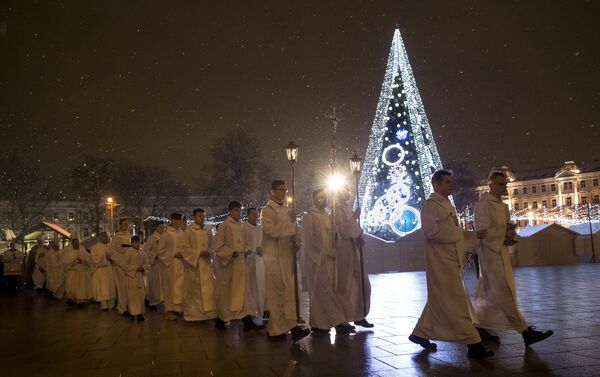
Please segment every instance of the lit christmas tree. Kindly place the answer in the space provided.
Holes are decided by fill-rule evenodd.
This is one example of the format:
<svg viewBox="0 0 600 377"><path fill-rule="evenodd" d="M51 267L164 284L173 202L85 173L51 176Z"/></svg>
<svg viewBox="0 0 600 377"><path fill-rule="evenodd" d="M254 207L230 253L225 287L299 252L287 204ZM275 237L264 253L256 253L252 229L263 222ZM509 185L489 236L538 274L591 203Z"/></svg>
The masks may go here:
<svg viewBox="0 0 600 377"><path fill-rule="evenodd" d="M443 168L438 153L399 31L396 28L389 56L385 76L366 154L364 167L359 186L359 195L362 205L361 222L366 233L386 241L394 241L419 229L421 225L419 212L428 196L432 192L431 177L434 171Z"/></svg>

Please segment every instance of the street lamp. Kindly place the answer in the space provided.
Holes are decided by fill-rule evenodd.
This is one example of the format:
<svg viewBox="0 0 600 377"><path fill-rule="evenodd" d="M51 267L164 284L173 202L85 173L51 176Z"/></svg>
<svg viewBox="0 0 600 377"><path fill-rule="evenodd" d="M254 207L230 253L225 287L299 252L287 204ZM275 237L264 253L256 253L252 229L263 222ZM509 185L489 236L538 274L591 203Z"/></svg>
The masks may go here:
<svg viewBox="0 0 600 377"><path fill-rule="evenodd" d="M358 192L359 188L359 177L361 172L363 159L358 156L356 152L357 151L354 151L353 156L349 159L351 172L353 173L355 177L356 187L356 199L357 209L360 208L359 196ZM360 223L360 218L359 221Z"/></svg>
<svg viewBox="0 0 600 377"><path fill-rule="evenodd" d="M359 227L360 225L360 206L358 190L359 190L359 177L361 172L363 159L359 157L354 150L353 156L349 159L351 172L355 176L356 188L356 199L357 209L359 213L357 220ZM366 297L364 276L365 276L364 262L363 243L362 241L358 244L359 256L360 260L361 278L361 296L363 308L363 314L366 318L367 312Z"/></svg>
<svg viewBox="0 0 600 377"><path fill-rule="evenodd" d="M110 210L110 223L111 237L113 233L114 235L114 200L112 197L108 197L106 203L109 206Z"/></svg>
<svg viewBox="0 0 600 377"><path fill-rule="evenodd" d="M287 159L291 162L292 185L291 207L294 220L294 227L296 226L295 217L296 219L295 206L295 165L297 161L298 156L298 152L299 146L292 141L290 141L286 148L285 146ZM292 252L292 269L294 280L295 305L297 320L298 322L300 318L298 284L297 257L296 253L297 249L295 239L294 242ZM288 197L288 204L290 201Z"/></svg>

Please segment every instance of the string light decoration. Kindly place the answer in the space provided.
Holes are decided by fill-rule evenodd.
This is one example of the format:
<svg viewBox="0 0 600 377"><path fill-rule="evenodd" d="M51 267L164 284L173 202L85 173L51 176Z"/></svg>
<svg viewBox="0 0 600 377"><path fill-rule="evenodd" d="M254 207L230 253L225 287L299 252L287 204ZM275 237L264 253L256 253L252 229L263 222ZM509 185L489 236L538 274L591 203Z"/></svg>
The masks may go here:
<svg viewBox="0 0 600 377"><path fill-rule="evenodd" d="M359 183L358 196L363 204L361 219L366 233L385 241L392 242L419 229L421 225L419 211L432 190L431 177L434 171L443 168L416 84L404 45L398 29L395 30L384 79L365 157L364 169Z"/></svg>

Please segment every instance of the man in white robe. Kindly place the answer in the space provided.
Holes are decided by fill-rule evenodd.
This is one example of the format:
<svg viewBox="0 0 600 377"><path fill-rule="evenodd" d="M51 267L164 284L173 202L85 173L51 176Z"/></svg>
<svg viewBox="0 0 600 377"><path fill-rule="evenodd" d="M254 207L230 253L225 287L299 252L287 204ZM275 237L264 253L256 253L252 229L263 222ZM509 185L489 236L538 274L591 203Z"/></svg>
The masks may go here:
<svg viewBox="0 0 600 377"><path fill-rule="evenodd" d="M129 221L125 218L121 218L119 221L119 229L111 239L110 250L109 256L113 264L113 272L115 277L115 281L117 293L117 308L118 312L126 317L130 315L127 310L127 283L125 273L123 269L125 262L124 258L126 250L129 248L132 235L129 229Z"/></svg>
<svg viewBox="0 0 600 377"><path fill-rule="evenodd" d="M71 244L65 247L62 252L62 260L65 273L65 295L68 303L76 303L78 307L82 307L84 303L92 299L93 295L91 281L91 272L92 262L89 254L80 243L79 237L77 231L70 234Z"/></svg>
<svg viewBox="0 0 600 377"><path fill-rule="evenodd" d="M39 235L37 238L37 243L31 248L27 254L24 267L25 271L23 282L25 286L29 286L33 287L40 290L43 286L38 288L33 281L33 275L35 270L37 259L38 259L37 254L45 248L44 244L43 235Z"/></svg>
<svg viewBox="0 0 600 377"><path fill-rule="evenodd" d="M41 267L45 273L47 289L58 299L62 299L64 295L64 291L65 275L62 260L62 251L60 248L60 238L57 236L52 239L49 250L48 250L44 259L44 263Z"/></svg>
<svg viewBox="0 0 600 377"><path fill-rule="evenodd" d="M126 278L127 292L127 309L131 316L130 320L144 321L143 315L145 304L145 295L146 297L144 278L145 274L149 267L146 256L140 247L141 241L139 236L133 236L130 241L131 245L126 251L124 269Z"/></svg>
<svg viewBox="0 0 600 377"><path fill-rule="evenodd" d="M158 257L160 261L160 278L165 310L165 319L173 321L179 319L179 314L183 312L184 292L184 271L182 250L184 246L183 243L183 232L181 231L182 219L182 215L174 212L171 216L171 224L166 230L159 240L158 253Z"/></svg>
<svg viewBox="0 0 600 377"><path fill-rule="evenodd" d="M92 281L92 288L94 300L100 303L100 307L102 311L107 311L115 306L116 290L115 279L113 271L113 266L109 257L110 247L109 243L110 239L107 232L101 232L99 236L99 241L92 246L90 254L93 268Z"/></svg>
<svg viewBox="0 0 600 377"><path fill-rule="evenodd" d="M246 266L245 257L252 253L247 247L244 227L240 219L242 207L241 203L233 201L228 204L229 216L219 227L214 241L216 277L216 294L217 312L216 327L220 330L226 330L226 322L243 319L244 331L253 331L262 330L263 326L256 325L251 319L258 314L257 307L253 300L249 286L248 272Z"/></svg>
<svg viewBox="0 0 600 377"><path fill-rule="evenodd" d="M184 270L184 294L183 313L184 321L189 322L203 321L216 318L217 314L215 297L214 293L215 285L211 262L211 255L210 250L212 239L212 229L204 225L205 212L202 208L198 208L193 211L194 224L187 227L183 233L182 242L183 246L182 251Z"/></svg>
<svg viewBox="0 0 600 377"><path fill-rule="evenodd" d="M347 321L366 328L375 327L365 319L370 310L370 303L371 287L368 275L361 268L361 254L359 249L365 243L361 237L362 231L351 208L347 205L350 195L348 189L343 189L338 193L335 218L338 235L336 259L338 272L337 289L342 301Z"/></svg>
<svg viewBox="0 0 600 377"><path fill-rule="evenodd" d="M420 318L412 333L409 337L410 341L430 350L436 350L436 344L429 341L429 339L468 344L468 357L479 358L491 357L494 353L483 346L478 332L474 327L471 315L472 308L463 282L462 275L464 252L464 234L459 224L455 209L448 198L452 193L453 184L452 175L449 171L440 170L435 172L432 177L432 183L434 191L426 201L421 211L422 232L425 238L425 249L427 288L427 301ZM485 237L485 231L480 231L477 235L480 239Z"/></svg>
<svg viewBox="0 0 600 377"><path fill-rule="evenodd" d="M18 287L20 278L23 276L25 256L21 251L17 250L15 246L15 242L10 241L9 245L9 249L5 251L2 255L2 260L4 264L4 277L7 287L10 292L15 292Z"/></svg>
<svg viewBox="0 0 600 377"><path fill-rule="evenodd" d="M477 230L487 230L487 237L482 240L477 251L479 257L480 275L474 307L475 311L475 325L481 329L480 333L487 334L486 329L507 330L515 330L522 334L524 341L527 346L545 339L554 333L550 330L543 332L529 326L518 307L514 280L508 246L515 243L514 239L516 233L510 221L508 206L501 200L506 191L507 179L503 171L492 171L488 177L489 193L482 194L474 209L474 225Z"/></svg>
<svg viewBox="0 0 600 377"><path fill-rule="evenodd" d="M160 239L165 230L165 225L163 221L158 221L154 232L149 236L144 246L143 250L145 253L148 260L149 266L146 282L147 285L146 292L150 310L157 310L157 307L162 301L160 279L160 262L158 256L158 247Z"/></svg>
<svg viewBox="0 0 600 377"><path fill-rule="evenodd" d="M49 249L43 242L43 239L42 244L38 246L35 259L35 264L32 273L32 280L34 288L39 291L45 288L45 275L44 271L45 259L47 253Z"/></svg>
<svg viewBox="0 0 600 377"><path fill-rule="evenodd" d="M295 245L296 230L294 225L295 215L286 204L287 187L284 180L274 180L271 184L271 198L261 212L261 224L263 228L263 256L265 267L265 289L267 304L269 312L269 320L267 324L267 331L270 339L279 340L284 340L291 331L293 340L297 341L310 334L310 330L299 327L296 312L296 296L293 272L293 256Z"/></svg>
<svg viewBox="0 0 600 377"><path fill-rule="evenodd" d="M246 242L248 249L253 253L246 257L247 266L249 278L249 288L258 312L258 315L253 318L254 322L258 325L263 325L263 315L267 310L266 304L265 281L265 267L263 259L263 229L258 223L258 212L256 208L251 207L246 210L247 219L243 224L246 237Z"/></svg>
<svg viewBox="0 0 600 377"><path fill-rule="evenodd" d="M302 224L302 236L308 286L310 302L310 326L313 333L322 334L329 333L331 328L335 327L336 333L341 334L355 332L354 327L347 324L343 304L337 290L337 271L336 258L337 254L334 242L334 232L330 213L326 211L328 200L326 192L321 189L313 191L313 201L314 205L304 217Z"/></svg>

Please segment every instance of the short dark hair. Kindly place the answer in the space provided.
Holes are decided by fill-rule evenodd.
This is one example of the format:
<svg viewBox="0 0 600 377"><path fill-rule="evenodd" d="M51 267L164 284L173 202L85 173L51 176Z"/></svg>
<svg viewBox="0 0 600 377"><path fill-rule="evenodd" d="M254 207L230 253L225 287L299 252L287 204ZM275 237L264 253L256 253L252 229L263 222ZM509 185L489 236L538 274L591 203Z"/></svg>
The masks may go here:
<svg viewBox="0 0 600 377"><path fill-rule="evenodd" d="M249 215L252 210L258 211L257 210L257 208L253 207L249 207L248 209L247 207L246 214Z"/></svg>
<svg viewBox="0 0 600 377"><path fill-rule="evenodd" d="M133 237L132 235L131 241L132 243L138 241L136 242L141 242L141 238L139 236L135 235Z"/></svg>
<svg viewBox="0 0 600 377"><path fill-rule="evenodd" d="M173 220L181 220L182 218L182 214L178 213L173 213L170 215L170 219Z"/></svg>
<svg viewBox="0 0 600 377"><path fill-rule="evenodd" d="M192 215L193 213L194 218L196 214L199 213L205 213L204 209L200 208L196 208L195 210L194 208Z"/></svg>
<svg viewBox="0 0 600 377"><path fill-rule="evenodd" d="M277 188L277 187L281 185L285 185L286 184L285 180L280 179L276 179L271 182L271 189L273 190Z"/></svg>
<svg viewBox="0 0 600 377"><path fill-rule="evenodd" d="M321 194L319 193L326 191L322 188L317 188L319 189L314 190L312 194L312 198L314 199L318 194Z"/></svg>
<svg viewBox="0 0 600 377"><path fill-rule="evenodd" d="M441 183L444 176L452 176L452 172L447 170L436 170L432 176L431 180L432 184L439 183L437 184Z"/></svg>
<svg viewBox="0 0 600 377"><path fill-rule="evenodd" d="M228 210L230 211L235 208L242 208L242 204L240 202L236 201L231 201L228 205Z"/></svg>
<svg viewBox="0 0 600 377"><path fill-rule="evenodd" d="M119 225L121 225L124 221L128 221L128 219L126 218L121 218L119 221Z"/></svg>
<svg viewBox="0 0 600 377"><path fill-rule="evenodd" d="M487 182L489 183L493 181L496 177L500 177L507 178L505 172L498 170L492 170L488 175Z"/></svg>

